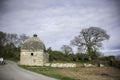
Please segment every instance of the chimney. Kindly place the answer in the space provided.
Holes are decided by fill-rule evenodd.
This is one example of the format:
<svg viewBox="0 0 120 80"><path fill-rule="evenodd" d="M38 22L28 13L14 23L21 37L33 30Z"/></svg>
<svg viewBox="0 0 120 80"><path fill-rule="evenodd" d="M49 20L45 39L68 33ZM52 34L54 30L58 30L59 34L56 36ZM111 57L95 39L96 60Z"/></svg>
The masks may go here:
<svg viewBox="0 0 120 80"><path fill-rule="evenodd" d="M37 37L37 34L34 34L33 37Z"/></svg>

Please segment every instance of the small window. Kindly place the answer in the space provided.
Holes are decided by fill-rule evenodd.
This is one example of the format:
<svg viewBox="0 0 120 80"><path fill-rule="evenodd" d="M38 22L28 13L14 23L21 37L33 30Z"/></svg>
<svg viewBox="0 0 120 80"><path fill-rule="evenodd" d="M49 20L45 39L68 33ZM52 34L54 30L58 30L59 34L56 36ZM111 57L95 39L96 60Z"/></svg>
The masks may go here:
<svg viewBox="0 0 120 80"><path fill-rule="evenodd" d="M33 53L31 53L31 56L33 56Z"/></svg>

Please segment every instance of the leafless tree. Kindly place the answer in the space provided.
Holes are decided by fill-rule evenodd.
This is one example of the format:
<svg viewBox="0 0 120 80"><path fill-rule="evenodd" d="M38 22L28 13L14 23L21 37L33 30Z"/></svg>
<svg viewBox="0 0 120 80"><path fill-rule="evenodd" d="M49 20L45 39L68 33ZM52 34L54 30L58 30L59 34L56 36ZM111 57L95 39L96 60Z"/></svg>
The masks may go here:
<svg viewBox="0 0 120 80"><path fill-rule="evenodd" d="M68 45L63 45L61 48L62 51L67 55L74 53L73 52L72 48Z"/></svg>
<svg viewBox="0 0 120 80"><path fill-rule="evenodd" d="M25 40L29 38L30 37L25 34L23 34L19 36L19 46L21 46Z"/></svg>
<svg viewBox="0 0 120 80"><path fill-rule="evenodd" d="M101 46L102 48L102 41L109 39L110 37L106 32L105 30L98 27L89 27L91 28L82 29L82 30L79 35L74 38L71 42L71 44L77 46L79 50L80 48L81 50L81 48L85 50L86 54L87 52L90 57L91 59L91 55L93 55L97 52L97 48L98 50Z"/></svg>
<svg viewBox="0 0 120 80"><path fill-rule="evenodd" d="M7 35L6 33L6 44L11 45L11 44L15 46L16 44L17 46L18 36L17 34L12 34L8 33Z"/></svg>

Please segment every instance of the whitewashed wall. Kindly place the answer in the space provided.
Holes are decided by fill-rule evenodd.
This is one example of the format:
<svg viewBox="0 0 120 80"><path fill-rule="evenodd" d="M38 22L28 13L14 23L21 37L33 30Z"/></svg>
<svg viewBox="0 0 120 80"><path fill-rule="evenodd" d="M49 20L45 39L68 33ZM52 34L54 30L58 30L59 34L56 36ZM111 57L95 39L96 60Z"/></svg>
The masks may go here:
<svg viewBox="0 0 120 80"><path fill-rule="evenodd" d="M57 67L61 68L64 67L76 67L76 64L72 63L47 63L45 64L44 65L44 66Z"/></svg>

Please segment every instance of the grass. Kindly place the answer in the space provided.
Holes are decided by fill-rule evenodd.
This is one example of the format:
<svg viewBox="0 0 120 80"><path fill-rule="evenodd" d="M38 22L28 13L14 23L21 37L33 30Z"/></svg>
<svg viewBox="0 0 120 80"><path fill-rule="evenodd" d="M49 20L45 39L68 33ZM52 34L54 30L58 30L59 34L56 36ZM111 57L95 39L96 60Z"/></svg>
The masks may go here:
<svg viewBox="0 0 120 80"><path fill-rule="evenodd" d="M82 67L72 68L61 68L45 67L46 66L41 67L37 67L23 66L20 65L22 68L35 72L51 77L61 80L120 80L120 69L119 69L112 67L106 66L108 67L94 67L86 68Z"/></svg>
<svg viewBox="0 0 120 80"><path fill-rule="evenodd" d="M56 69L57 71L57 68L47 67L32 67L28 66L18 65L21 67L28 70L41 74L54 78L61 80L75 80L75 79L61 75L55 72Z"/></svg>

